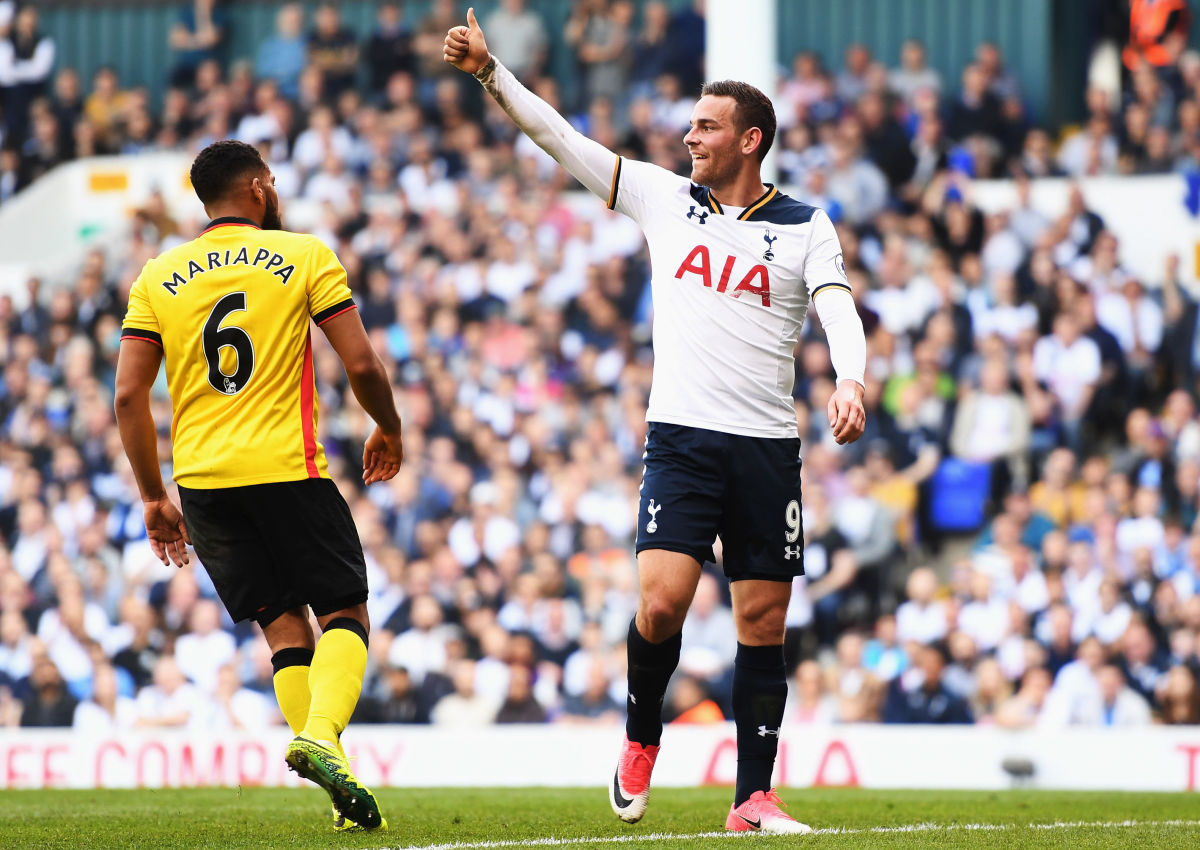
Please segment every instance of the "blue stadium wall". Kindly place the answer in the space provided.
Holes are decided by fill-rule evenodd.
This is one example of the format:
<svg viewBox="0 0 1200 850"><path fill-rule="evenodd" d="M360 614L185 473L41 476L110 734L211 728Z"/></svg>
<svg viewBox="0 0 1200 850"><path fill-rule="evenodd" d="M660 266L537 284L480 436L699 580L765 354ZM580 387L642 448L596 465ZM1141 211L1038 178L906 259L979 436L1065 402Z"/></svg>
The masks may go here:
<svg viewBox="0 0 1200 850"><path fill-rule="evenodd" d="M897 63L901 42L916 37L927 45L931 65L942 73L950 90L956 89L961 70L978 42L991 39L1001 47L1019 78L1029 107L1038 120L1051 126L1075 120L1081 115L1083 82L1095 0L778 0L780 22L775 33L781 65L787 66L796 51L815 50L829 67L837 69L846 46L860 40L890 66ZM182 4L137 0L40 0L45 30L56 38L62 59L75 65L87 77L103 64L115 65L127 85L146 85L158 99L173 58L166 38ZM234 21L226 59L253 58L258 41L273 31L273 19L280 0L236 0L224 3ZM345 0L340 4L347 22L363 35L371 31L376 3L361 0ZM560 32L571 7L567 0L530 0L529 5L544 15L551 33ZM561 46L551 52L551 66L560 78L570 81L573 60ZM408 0L403 4L409 24L422 20L430 0ZM496 6L496 0L472 0L482 18ZM1200 18L1197 14L1190 39L1200 45ZM687 6L691 0L667 0L672 7ZM1189 0L1195 12L1200 13L1200 0ZM313 0L301 4L310 9L318 4Z"/></svg>

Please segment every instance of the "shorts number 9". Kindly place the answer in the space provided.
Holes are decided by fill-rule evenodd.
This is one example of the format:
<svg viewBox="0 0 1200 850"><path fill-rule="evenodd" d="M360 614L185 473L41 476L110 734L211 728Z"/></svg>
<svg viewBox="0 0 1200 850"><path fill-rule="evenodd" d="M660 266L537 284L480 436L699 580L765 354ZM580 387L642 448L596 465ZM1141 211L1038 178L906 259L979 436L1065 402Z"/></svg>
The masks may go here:
<svg viewBox="0 0 1200 850"><path fill-rule="evenodd" d="M792 500L787 505L785 511L785 519L787 526L787 530L785 534L786 542L793 543L797 540L800 534L801 522L801 510L798 500Z"/></svg>

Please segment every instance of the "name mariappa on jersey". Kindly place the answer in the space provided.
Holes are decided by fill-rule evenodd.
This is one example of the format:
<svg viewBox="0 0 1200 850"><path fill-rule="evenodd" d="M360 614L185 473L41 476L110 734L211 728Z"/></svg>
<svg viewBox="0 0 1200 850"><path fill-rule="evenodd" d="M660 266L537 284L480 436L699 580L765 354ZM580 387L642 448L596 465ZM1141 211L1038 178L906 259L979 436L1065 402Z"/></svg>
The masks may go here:
<svg viewBox="0 0 1200 850"><path fill-rule="evenodd" d="M282 285L286 286L295 270L294 264L288 262L281 254L271 252L263 248L258 248L251 261L247 247L243 246L236 253L231 249L220 251L213 251L206 254L207 268L193 259L189 259L186 274L175 270L170 281L163 281L162 286L173 296L177 295L177 288L187 284L198 275L215 269L239 265L257 267L265 261L262 269L280 278Z"/></svg>

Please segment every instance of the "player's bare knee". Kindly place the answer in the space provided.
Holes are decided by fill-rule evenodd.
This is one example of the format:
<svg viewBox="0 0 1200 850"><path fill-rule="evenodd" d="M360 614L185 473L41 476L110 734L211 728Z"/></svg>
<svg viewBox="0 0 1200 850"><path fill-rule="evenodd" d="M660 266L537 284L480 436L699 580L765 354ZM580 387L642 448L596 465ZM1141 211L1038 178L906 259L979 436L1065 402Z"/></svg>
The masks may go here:
<svg viewBox="0 0 1200 850"><path fill-rule="evenodd" d="M782 610L765 606L751 608L750 610L737 612L736 625L739 642L750 645L772 645L784 642L786 609Z"/></svg>
<svg viewBox="0 0 1200 850"><path fill-rule="evenodd" d="M669 599L655 598L653 599L644 599L639 607L638 620L638 628L644 638L652 643L658 643L679 633L686 615L686 606L681 606Z"/></svg>

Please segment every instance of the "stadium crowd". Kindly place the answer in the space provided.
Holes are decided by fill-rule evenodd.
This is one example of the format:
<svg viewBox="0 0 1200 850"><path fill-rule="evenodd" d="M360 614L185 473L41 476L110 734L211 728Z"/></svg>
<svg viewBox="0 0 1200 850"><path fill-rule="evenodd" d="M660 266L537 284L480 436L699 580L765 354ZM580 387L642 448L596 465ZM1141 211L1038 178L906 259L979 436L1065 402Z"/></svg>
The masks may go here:
<svg viewBox="0 0 1200 850"><path fill-rule="evenodd" d="M977 722L1013 727L1200 722L1200 307L1166 256L1160 280L1139 280L1121 265L1121 242L1075 188L1065 215L1049 220L1028 204L1029 182L1046 176L1186 172L1200 168L1200 55L1182 52L1168 68L1137 67L1120 103L1099 89L1087 92L1088 120L1061 140L1034 122L998 48L982 43L958 80L942 79L911 41L894 69L854 45L832 71L814 54L799 54L780 80L778 158L784 184L834 217L868 337L868 434L849 448L832 444L822 412L834 384L819 322L809 322L797 351L796 406L804 450L805 578L794 583L787 644L794 675L789 722ZM339 252L367 328L390 368L405 424L406 463L394 481L363 490L355 466L368 428L332 349L314 334L321 437L364 542L372 586L370 670L356 721L417 723L616 722L624 708L624 637L637 597L632 541L651 366L647 257L638 228L592 199L577 201L570 179L440 59L442 34L459 20L456 3L435 2L427 18L407 22L399 4L381 4L373 32L352 33L328 4L307 20L299 4L284 5L256 56L228 61L220 51L229 25L218 4L188 3L171 38L178 58L162 106L106 68L86 84L37 30L37 9L0 1L0 83L4 111L0 203L60 162L101 152L196 151L228 135L263 146L285 202L318 210L313 230ZM108 730L132 727L254 728L281 722L272 697L270 653L256 626L228 623L202 568L163 568L147 546L140 503L113 421L112 385L126 292L146 259L201 229L153 198L132 216L125 244L89 255L72 287L50 289L31 279L25 299L0 298L0 724ZM701 73L702 7L596 0L577 3L563 35L581 85L547 76L548 27L519 0L506 0L482 23L495 53L587 133L618 151L687 173L682 135ZM666 714L682 723L727 717L735 630L720 569L708 564L688 620ZM1008 212L985 216L971 204L971 177L1015 176L1021 201ZM164 470L170 470L169 402L160 385L155 406Z"/></svg>

